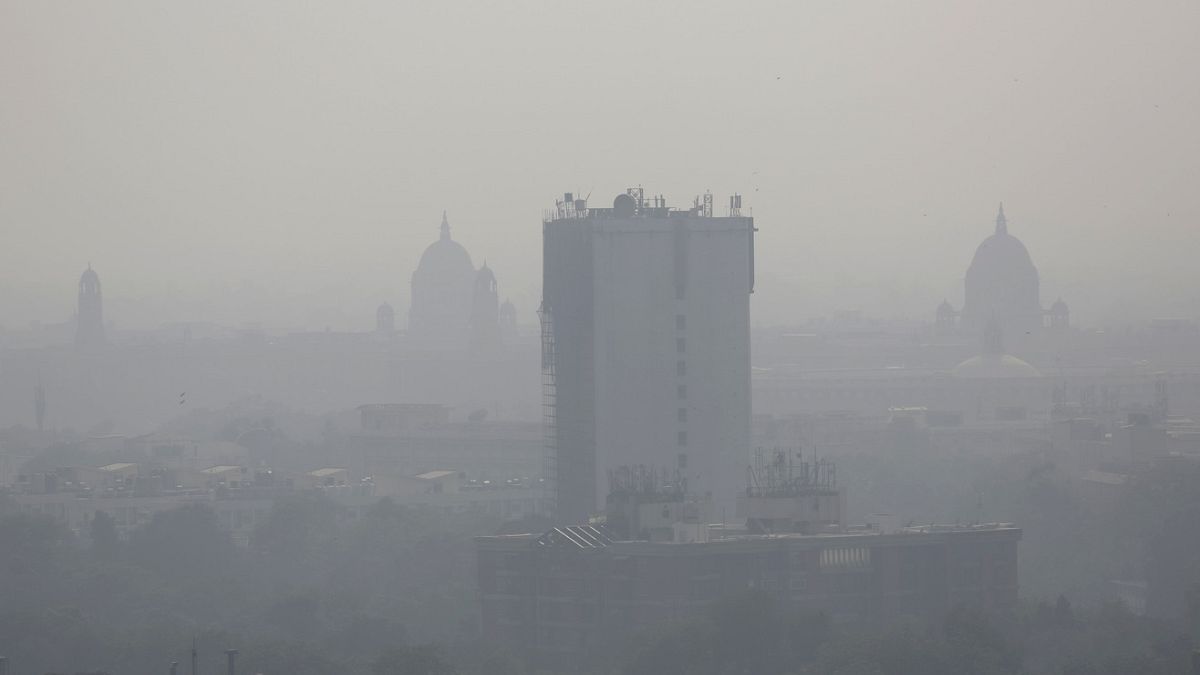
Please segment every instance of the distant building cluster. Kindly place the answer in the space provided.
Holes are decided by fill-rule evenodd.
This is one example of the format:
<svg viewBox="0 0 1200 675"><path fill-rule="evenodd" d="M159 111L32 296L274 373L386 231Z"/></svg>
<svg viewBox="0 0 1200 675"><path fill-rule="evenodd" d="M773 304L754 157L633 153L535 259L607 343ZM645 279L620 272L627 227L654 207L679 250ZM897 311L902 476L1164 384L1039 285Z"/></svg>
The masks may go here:
<svg viewBox="0 0 1200 675"><path fill-rule="evenodd" d="M1018 526L979 519L953 525L919 525L887 512L855 525L835 459L839 454L899 452L919 446L945 453L1042 453L1072 473L1091 504L1108 504L1151 461L1200 461L1200 371L1194 358L1200 328L1187 319L1165 319L1122 333L1076 327L1062 298L1043 308L1039 274L1025 245L1009 232L1003 205L966 271L962 309L944 300L929 321L872 320L852 312L784 327L751 329L750 302L755 286L756 221L735 194L720 215L709 192L680 209L636 186L598 207L568 192L543 214L543 282L538 331L520 331L515 305L502 298L496 273L452 238L447 216L413 272L405 328L389 302L377 306L373 331L272 336L252 327L225 332L198 325L170 327L152 336L121 336L105 324L100 278L90 265L79 279L73 347L6 352L0 402L34 412L39 438L55 437L66 418L91 428L80 443L95 461L33 471L0 454L0 479L23 511L51 514L82 532L97 512L111 513L123 534L146 523L158 512L192 502L210 504L235 538L244 543L280 495L317 490L358 513L380 498L452 512L486 513L511 521L543 516L554 525L534 532L476 540L483 635L522 650L546 668L583 662L645 627L683 616L727 594L754 588L842 622L871 623L905 615L933 621L957 604L1004 610L1016 603ZM307 411L351 411L358 425L345 433L327 429L320 454L280 458L270 448L268 429L250 428L218 444L162 434L120 436L109 428L131 420L175 418L193 406L225 406L230 391L262 396ZM1146 585L1121 579L1120 596L1144 607Z"/></svg>
<svg viewBox="0 0 1200 675"><path fill-rule="evenodd" d="M449 409L440 405L379 405L361 406L359 431L350 434L327 458L342 463L337 466L318 466L310 470L280 470L265 460L272 454L257 447L261 428L242 433L237 441L201 441L156 433L133 437L113 435L91 437L78 444L85 456L126 458L132 461L68 465L42 471L12 473L1 487L23 512L55 516L77 532L85 534L96 512L109 513L123 536L151 521L155 513L197 503L209 505L237 542L246 544L254 528L264 523L276 498L301 491L318 491L344 506L352 516L366 512L379 498L451 513L475 512L512 520L545 513L544 490L540 476L542 449L540 427L535 423L477 421L457 423L449 420Z"/></svg>

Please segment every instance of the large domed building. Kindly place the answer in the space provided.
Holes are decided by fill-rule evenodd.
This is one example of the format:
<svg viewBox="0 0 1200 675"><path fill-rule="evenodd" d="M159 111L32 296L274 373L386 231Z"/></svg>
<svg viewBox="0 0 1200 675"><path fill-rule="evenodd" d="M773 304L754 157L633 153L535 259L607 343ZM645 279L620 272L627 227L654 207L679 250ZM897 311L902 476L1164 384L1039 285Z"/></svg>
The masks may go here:
<svg viewBox="0 0 1200 675"><path fill-rule="evenodd" d="M477 289L479 284L483 284L495 298L496 286L495 277L487 266L477 272L466 249L451 238L449 222L443 212L439 239L426 248L412 277L408 333L413 342L423 346L460 348L466 346L472 333L488 332L479 324L486 319L496 322L494 310L486 317L480 315L481 309Z"/></svg>
<svg viewBox="0 0 1200 675"><path fill-rule="evenodd" d="M1039 329L1043 323L1043 313L1040 301L1039 275L1024 244L1008 232L1006 217L1001 203L996 219L995 232L979 245L965 277L965 300L961 315L961 325L968 330L981 331L991 321L997 322L1005 333L1018 334Z"/></svg>

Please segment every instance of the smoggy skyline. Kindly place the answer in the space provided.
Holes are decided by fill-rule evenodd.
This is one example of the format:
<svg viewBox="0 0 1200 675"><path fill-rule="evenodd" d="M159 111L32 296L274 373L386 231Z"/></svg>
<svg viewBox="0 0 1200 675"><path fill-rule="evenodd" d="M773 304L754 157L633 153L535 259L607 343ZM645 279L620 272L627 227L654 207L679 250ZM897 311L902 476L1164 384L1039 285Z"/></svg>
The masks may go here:
<svg viewBox="0 0 1200 675"><path fill-rule="evenodd" d="M74 311L76 279L90 260L104 281L107 318L119 326L142 327L175 320L260 321L269 328L368 329L379 301L407 309L409 278L424 247L436 239L442 209L477 266L486 259L527 322L532 322L540 280L540 214L565 190L589 195L600 207L634 183L680 207L708 188L721 208L734 190L743 194L760 228L756 323L791 323L840 309L928 318L944 296L960 307L963 275L977 244L991 232L998 201L1041 272L1043 305L1062 295L1084 326L1161 316L1196 316L1192 254L1199 244L1200 131L1194 119L1197 5L1176 1L1107 9L1082 2L1022 3L701 4L566 4L366 3L304 7L282 2L161 6L155 3L9 2L0 7L0 81L9 95L0 114L0 323L9 328L65 320Z"/></svg>

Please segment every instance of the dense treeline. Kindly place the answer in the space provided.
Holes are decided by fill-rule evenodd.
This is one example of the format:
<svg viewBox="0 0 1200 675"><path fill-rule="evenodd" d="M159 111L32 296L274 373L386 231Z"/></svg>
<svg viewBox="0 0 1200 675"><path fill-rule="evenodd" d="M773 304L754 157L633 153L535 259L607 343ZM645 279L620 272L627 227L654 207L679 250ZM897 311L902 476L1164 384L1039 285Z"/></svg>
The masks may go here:
<svg viewBox="0 0 1200 675"><path fill-rule="evenodd" d="M625 675L950 675L969 673L976 675L1122 675L1130 673L1165 675L1189 672L1193 641L1175 626L1132 615L1123 605L1108 604L1089 611L1075 611L1065 599L1023 607L1016 615L996 616L957 607L937 627L902 621L876 630L833 627L824 615L788 610L766 594L753 593L716 603L706 615L668 627L642 639L620 671Z"/></svg>
<svg viewBox="0 0 1200 675"><path fill-rule="evenodd" d="M96 517L89 534L75 537L52 519L7 511L0 519L0 596L0 649L13 660L14 673L157 673L173 660L185 664L194 638L204 672L219 672L227 648L240 649L240 672L303 675L516 674L529 672L516 657L483 646L476 630L472 536L497 530L498 522L475 516L449 516L380 502L361 519L349 520L337 505L316 495L300 495L279 503L246 550L233 546L204 505L162 513L123 542L108 517ZM959 608L937 627L902 621L879 630L834 626L822 615L795 611L760 593L720 601L705 615L663 627L594 666L594 672L633 675L724 675L877 674L1026 673L1037 674L1176 673L1186 671L1193 645L1192 625L1186 620L1169 624L1135 616L1117 604L1077 612L1065 599L1026 607L1015 616L988 616Z"/></svg>
<svg viewBox="0 0 1200 675"><path fill-rule="evenodd" d="M478 636L472 537L504 530L537 529L543 524L507 525L480 515L449 515L382 502L354 520L336 504L315 494L299 494L279 502L245 548L235 546L219 527L212 511L200 505L163 513L122 541L111 518L97 516L89 531L74 535L52 519L17 513L11 502L0 501L0 653L11 657L14 675L53 673L159 673L173 660L186 664L195 637L205 673L220 669L225 648L240 649L241 672L317 674L526 673L521 657L485 647ZM730 599L705 616L667 627L622 648L596 670L608 673L1057 673L1180 672L1200 633L1200 469L1186 461L1145 467L1132 477L1126 490L1108 502L1088 502L1067 474L1042 454L997 458L975 455L939 462L917 454L846 458L853 500L887 503L920 498L931 520L976 509L1023 525L1021 580L1024 597L1069 596L1055 604L1031 605L1012 617L983 617L960 609L941 626L922 627L906 622L873 631L832 626L820 616L794 615L757 596ZM1108 579L1149 579L1152 605L1164 621L1146 620L1101 600ZM917 504L902 503L900 511L916 511Z"/></svg>
<svg viewBox="0 0 1200 675"><path fill-rule="evenodd" d="M499 665L498 657L477 648L473 536L494 533L501 523L483 516L453 516L379 501L365 516L352 521L335 503L316 495L299 495L278 503L247 549L236 547L218 526L213 510L199 504L161 513L122 542L110 518L96 517L89 532L76 537L52 518L16 513L10 504L0 507L0 653L10 657L14 674L103 670L114 673L163 673L170 661L186 662L195 637L204 671L212 672L224 662L224 649L240 649L241 672L315 674L416 672L407 663L446 663L450 653L465 672Z"/></svg>
<svg viewBox="0 0 1200 675"><path fill-rule="evenodd" d="M1186 610L1187 589L1200 581L1200 463L1188 459L1166 458L1120 468L1128 473L1128 482L1089 492L1081 482L1081 470L1049 448L1016 454L975 452L959 447L935 449L927 442L870 452L847 452L837 457L839 480L848 488L851 522L860 522L868 514L878 512L903 514L916 524L992 521L1013 522L1023 529L1019 565L1022 596L1037 598L1065 595L1077 605L1097 605L1112 597L1112 580L1151 581L1152 611L1161 616L1181 616Z"/></svg>

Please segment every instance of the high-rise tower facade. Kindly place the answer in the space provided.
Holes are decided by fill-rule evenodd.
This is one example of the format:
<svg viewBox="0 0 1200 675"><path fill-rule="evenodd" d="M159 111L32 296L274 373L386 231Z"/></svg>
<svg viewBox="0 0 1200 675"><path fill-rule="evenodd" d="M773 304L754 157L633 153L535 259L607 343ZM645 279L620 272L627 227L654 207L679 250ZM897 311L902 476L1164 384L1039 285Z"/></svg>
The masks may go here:
<svg viewBox="0 0 1200 675"><path fill-rule="evenodd" d="M714 217L710 194L685 211L669 208L661 197L646 198L639 187L617 196L612 208L592 208L568 194L543 221L543 360L547 432L547 477L561 520L578 520L595 511L610 469L623 465L681 466L693 494L711 493L717 502L731 502L747 466L750 429L749 297L753 290L754 219L740 215L740 197L731 198L729 217Z"/></svg>

